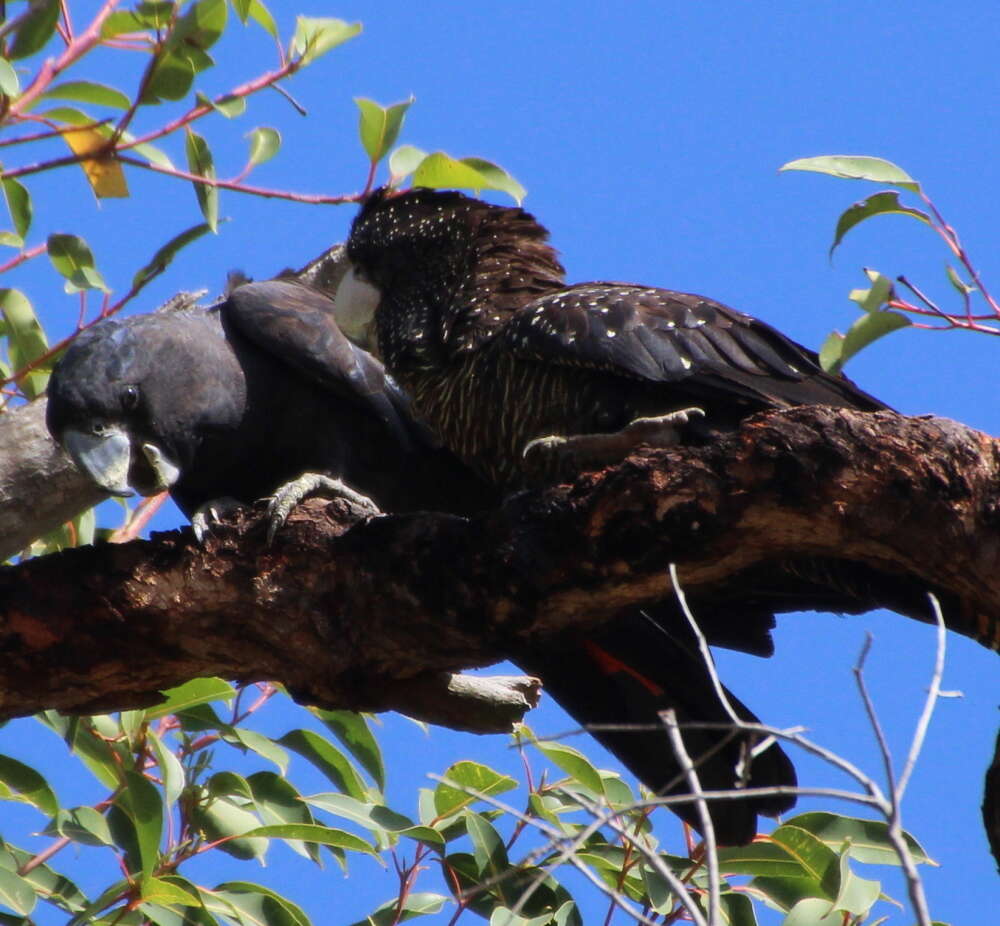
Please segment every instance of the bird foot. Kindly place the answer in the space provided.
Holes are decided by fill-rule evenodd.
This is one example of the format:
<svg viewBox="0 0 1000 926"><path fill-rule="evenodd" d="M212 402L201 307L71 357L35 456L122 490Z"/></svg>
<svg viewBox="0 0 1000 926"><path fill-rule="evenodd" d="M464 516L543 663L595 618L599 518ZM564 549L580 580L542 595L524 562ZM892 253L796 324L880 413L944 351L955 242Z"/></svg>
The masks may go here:
<svg viewBox="0 0 1000 926"><path fill-rule="evenodd" d="M272 542L277 532L284 524L294 507L307 497L313 495L320 495L331 498L343 498L374 515L381 514L380 510L372 499L352 489L341 480L317 473L306 473L283 485L270 498L267 510L268 525L267 534L268 544Z"/></svg>
<svg viewBox="0 0 1000 926"><path fill-rule="evenodd" d="M551 435L535 439L526 444L523 453L524 459L542 465L571 461L577 465L604 466L622 459L638 446L644 444L655 447L670 447L680 443L682 429L696 418L705 417L704 409L691 407L658 416L636 418L618 432L563 436Z"/></svg>
<svg viewBox="0 0 1000 926"><path fill-rule="evenodd" d="M242 507L242 503L232 497L226 496L211 500L200 506L191 517L191 525L196 539L199 544L203 544L205 537L209 533L212 524L219 522Z"/></svg>

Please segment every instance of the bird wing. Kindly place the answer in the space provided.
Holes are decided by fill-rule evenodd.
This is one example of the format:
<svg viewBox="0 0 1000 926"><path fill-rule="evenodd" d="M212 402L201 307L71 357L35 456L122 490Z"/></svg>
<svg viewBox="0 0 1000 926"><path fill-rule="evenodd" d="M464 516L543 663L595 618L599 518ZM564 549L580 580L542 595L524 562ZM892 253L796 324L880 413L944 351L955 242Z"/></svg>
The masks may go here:
<svg viewBox="0 0 1000 926"><path fill-rule="evenodd" d="M222 309L225 319L254 344L277 358L301 375L329 389L337 395L365 406L392 431L405 447L410 447L416 434L410 412L408 399L379 361L347 339L335 321L332 300L320 292L291 281L274 280L243 285L232 291Z"/></svg>
<svg viewBox="0 0 1000 926"><path fill-rule="evenodd" d="M699 295L617 283L589 283L569 287L529 303L515 315L503 332L503 349L556 364L603 369L626 377L653 382L684 384L692 393L737 395L765 406L828 404L874 410L886 407L843 377L829 375L820 368L817 356L765 323Z"/></svg>

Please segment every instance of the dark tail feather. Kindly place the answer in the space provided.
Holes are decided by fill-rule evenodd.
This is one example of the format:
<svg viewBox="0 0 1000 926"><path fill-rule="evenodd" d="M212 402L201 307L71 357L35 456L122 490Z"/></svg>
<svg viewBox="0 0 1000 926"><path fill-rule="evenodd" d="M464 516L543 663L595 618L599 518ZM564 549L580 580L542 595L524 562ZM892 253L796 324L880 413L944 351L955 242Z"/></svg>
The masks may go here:
<svg viewBox="0 0 1000 926"><path fill-rule="evenodd" d="M650 789L665 795L690 791L658 715L663 709L674 708L681 727L686 749L697 765L700 783L705 790L731 789L739 784L737 768L747 745L746 737L730 737L727 730L685 729L685 722L729 722L700 654L688 644L681 623L672 634L638 610L588 636L570 636L546 640L544 648L524 648L514 659L523 669L541 678L545 689L580 725L615 725L626 730L594 729L590 732ZM773 816L790 808L796 801L789 795L709 801L715 836L720 844L736 845L748 843L757 834L757 814ZM796 778L792 762L776 744L752 760L748 787L795 786ZM696 806L692 803L670 808L697 830L702 830ZM751 711L727 691L727 695L738 716L750 722L758 721ZM665 616L661 605L658 621Z"/></svg>

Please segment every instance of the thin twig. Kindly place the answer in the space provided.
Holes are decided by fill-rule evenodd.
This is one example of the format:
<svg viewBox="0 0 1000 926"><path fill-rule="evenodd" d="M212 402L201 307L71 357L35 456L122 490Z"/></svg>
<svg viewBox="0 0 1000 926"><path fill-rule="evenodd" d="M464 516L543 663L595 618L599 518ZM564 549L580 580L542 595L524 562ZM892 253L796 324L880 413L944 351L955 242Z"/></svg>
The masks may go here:
<svg viewBox="0 0 1000 926"><path fill-rule="evenodd" d="M229 180L208 177L173 168L168 168L129 156L121 155L117 159L124 163L177 178L208 186L269 198L281 199L306 204L319 204L340 205L359 202L362 194L346 194L335 196L316 194L292 193L279 190L251 186Z"/></svg>
<svg viewBox="0 0 1000 926"><path fill-rule="evenodd" d="M709 886L708 906L709 910L709 926L719 926L721 913L721 892L716 841L713 823L697 771L686 749L677 723L676 712L671 708L660 713L676 758L685 775L700 820L705 850L705 861L708 874ZM676 579L676 570L672 568L672 579Z"/></svg>

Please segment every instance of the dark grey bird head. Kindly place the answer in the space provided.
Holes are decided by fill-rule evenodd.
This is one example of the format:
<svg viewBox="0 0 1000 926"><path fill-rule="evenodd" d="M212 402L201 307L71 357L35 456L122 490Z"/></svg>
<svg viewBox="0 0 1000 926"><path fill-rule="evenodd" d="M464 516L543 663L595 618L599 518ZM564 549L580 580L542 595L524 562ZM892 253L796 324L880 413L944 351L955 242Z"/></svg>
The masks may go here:
<svg viewBox="0 0 1000 926"><path fill-rule="evenodd" d="M548 232L530 214L518 208L501 207L449 191L414 189L398 194L384 188L368 197L354 222L346 247L351 270L338 291L336 313L342 330L363 345L376 350L391 369L433 366L445 357L473 350L485 342L507 321L510 314L528 302L564 285L564 271L548 241Z"/></svg>
<svg viewBox="0 0 1000 926"><path fill-rule="evenodd" d="M203 312L192 314L190 324L180 328L170 323L170 314L137 316L123 321L109 320L84 333L71 344L54 369L48 388L47 426L55 439L64 447L78 467L109 493L119 496L148 495L170 488L180 477L191 453L191 436L196 430L200 412L197 396L232 371L222 370L218 354L202 354L198 346L214 340L208 327L219 322ZM183 344L175 332L183 335Z"/></svg>

